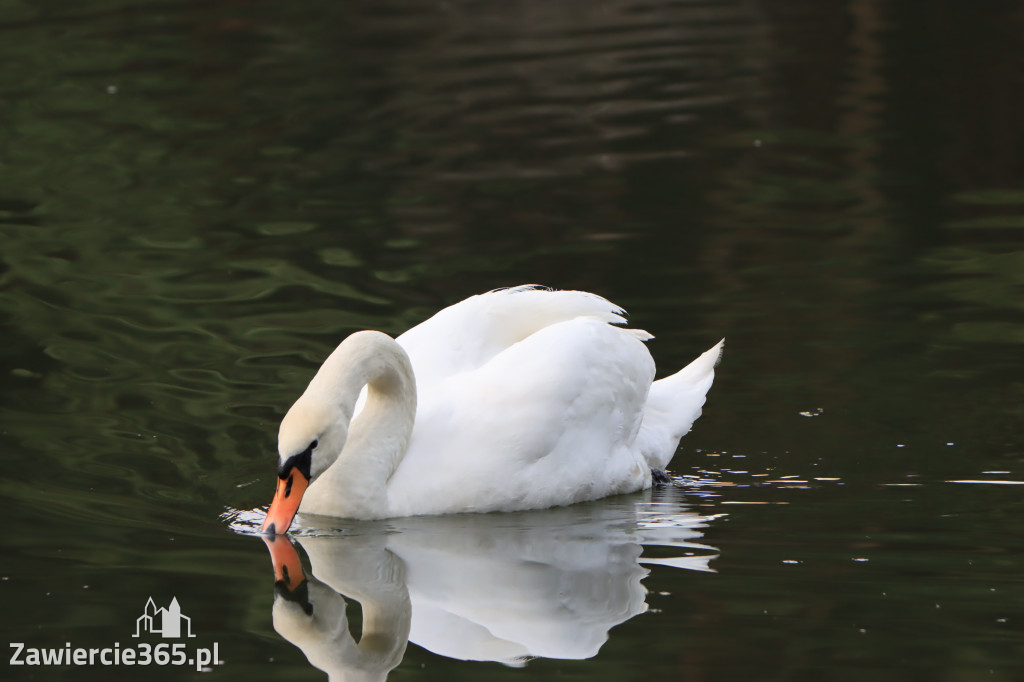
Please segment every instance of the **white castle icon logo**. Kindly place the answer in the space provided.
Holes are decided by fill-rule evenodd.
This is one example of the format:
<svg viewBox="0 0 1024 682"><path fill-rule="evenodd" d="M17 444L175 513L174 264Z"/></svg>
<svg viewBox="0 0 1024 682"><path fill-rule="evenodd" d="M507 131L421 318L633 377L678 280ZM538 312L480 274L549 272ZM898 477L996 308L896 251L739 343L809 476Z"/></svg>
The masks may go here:
<svg viewBox="0 0 1024 682"><path fill-rule="evenodd" d="M165 638L175 638L182 637L182 620L185 624L185 637L195 637L191 630L191 619L181 613L180 606L175 596L167 608L157 608L151 596L146 603L143 615L138 618L136 632L132 637L139 637L141 632L158 633Z"/></svg>

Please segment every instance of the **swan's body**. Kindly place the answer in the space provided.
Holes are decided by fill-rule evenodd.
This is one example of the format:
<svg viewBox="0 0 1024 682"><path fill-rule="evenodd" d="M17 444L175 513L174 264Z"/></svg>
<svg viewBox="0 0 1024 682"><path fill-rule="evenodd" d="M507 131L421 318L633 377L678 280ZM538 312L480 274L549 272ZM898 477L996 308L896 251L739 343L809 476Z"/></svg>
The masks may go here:
<svg viewBox="0 0 1024 682"><path fill-rule="evenodd" d="M300 502L303 512L351 518L368 518L546 508L650 487L652 470L665 468L682 437L700 414L721 350L721 342L674 376L654 382L655 365L643 342L651 337L645 332L612 325L624 322L621 309L594 294L523 287L477 295L443 310L394 340L378 332L358 332L341 342L282 421L279 437L279 489L264 526L283 533ZM297 471L310 481L295 478L298 496L292 491L291 473Z"/></svg>

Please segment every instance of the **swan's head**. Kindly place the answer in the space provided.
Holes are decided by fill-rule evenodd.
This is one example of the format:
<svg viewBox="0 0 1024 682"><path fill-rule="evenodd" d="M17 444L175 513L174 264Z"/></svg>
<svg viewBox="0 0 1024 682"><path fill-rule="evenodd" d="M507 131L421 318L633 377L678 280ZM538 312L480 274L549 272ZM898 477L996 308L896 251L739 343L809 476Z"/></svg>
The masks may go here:
<svg viewBox="0 0 1024 682"><path fill-rule="evenodd" d="M262 528L265 533L273 534L286 532L298 510L303 495L310 484L332 464L343 448L347 438L348 420L341 418L336 407L307 393L291 407L281 423L278 440L279 459L276 492Z"/></svg>

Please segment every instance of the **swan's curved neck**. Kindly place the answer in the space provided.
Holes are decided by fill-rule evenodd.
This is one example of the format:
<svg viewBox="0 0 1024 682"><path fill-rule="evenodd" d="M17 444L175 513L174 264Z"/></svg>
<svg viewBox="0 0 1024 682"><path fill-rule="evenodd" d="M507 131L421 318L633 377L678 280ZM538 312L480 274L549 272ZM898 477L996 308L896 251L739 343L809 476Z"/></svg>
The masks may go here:
<svg viewBox="0 0 1024 682"><path fill-rule="evenodd" d="M382 516L388 507L386 484L406 452L416 413L416 388L414 375L408 356L398 343L388 336L378 332L359 332L346 338L325 362L307 389L306 395L331 405L338 411L337 419L341 426L348 425L347 439L331 465L311 483L303 499L302 511L352 518L369 518ZM361 392L365 385L366 395L362 410L353 418ZM336 453L323 452L329 457Z"/></svg>

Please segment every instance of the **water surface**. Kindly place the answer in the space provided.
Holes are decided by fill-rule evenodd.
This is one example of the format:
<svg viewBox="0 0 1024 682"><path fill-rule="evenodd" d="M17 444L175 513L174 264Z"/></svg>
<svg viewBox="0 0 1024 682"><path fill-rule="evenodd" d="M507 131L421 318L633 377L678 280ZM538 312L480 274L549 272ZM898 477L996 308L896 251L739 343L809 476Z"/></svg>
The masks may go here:
<svg viewBox="0 0 1024 682"><path fill-rule="evenodd" d="M408 642L387 678L390 679L1016 680L1024 677L1024 17L1013 3L933 2L928 11L880 0L805 2L421 2L295 4L121 0L0 5L0 490L7 511L0 588L7 640L32 647L130 646L136 621L151 596L160 607L176 597L198 636L188 646L213 647L221 663L199 673L189 666L145 669L145 677L223 679L326 679L304 652L274 628L274 573L266 546L247 532L272 493L277 422L333 346L354 329L376 328L396 335L439 308L488 288L534 282L595 291L626 307L633 325L652 331L651 350L664 373L728 337L725 357L703 415L676 454L673 487L648 494L478 523L522 541L546 578L507 594L534 607L527 631L555 614L583 613L604 595L623 595L583 648L543 651L502 635L501 607L470 620L518 649L472 661L429 638L445 629L428 625ZM413 576L422 557L397 545L421 537L404 524L335 527L326 543L343 553L362 542ZM138 679L139 668L9 666L4 679ZM426 576L475 575L466 554L440 552ZM524 554L475 549L468 555L517 574ZM335 589L357 634L367 606ZM554 609L559 579L581 609ZM311 576L326 584L302 544L296 554ZM652 526L691 546L665 545L648 533ZM583 557L604 568L579 582ZM581 548L575 564L555 551Z"/></svg>

